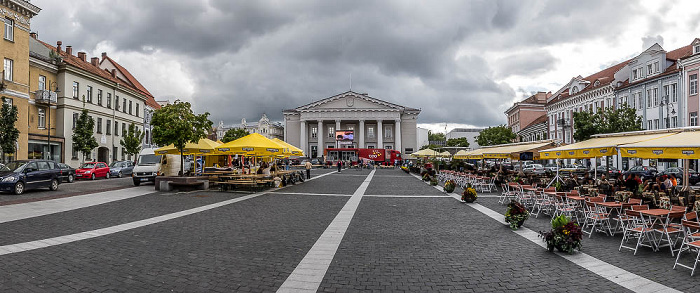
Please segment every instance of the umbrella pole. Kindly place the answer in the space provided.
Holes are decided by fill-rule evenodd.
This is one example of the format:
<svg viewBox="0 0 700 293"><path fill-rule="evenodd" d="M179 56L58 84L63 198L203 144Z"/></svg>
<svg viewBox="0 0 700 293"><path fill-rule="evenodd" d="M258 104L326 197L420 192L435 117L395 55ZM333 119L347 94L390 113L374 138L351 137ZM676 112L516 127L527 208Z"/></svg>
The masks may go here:
<svg viewBox="0 0 700 293"><path fill-rule="evenodd" d="M684 192L688 190L689 188L689 161L688 159L684 159L683 162L683 186L681 190L682 191Z"/></svg>
<svg viewBox="0 0 700 293"><path fill-rule="evenodd" d="M594 157L594 182L597 177L597 157Z"/></svg>

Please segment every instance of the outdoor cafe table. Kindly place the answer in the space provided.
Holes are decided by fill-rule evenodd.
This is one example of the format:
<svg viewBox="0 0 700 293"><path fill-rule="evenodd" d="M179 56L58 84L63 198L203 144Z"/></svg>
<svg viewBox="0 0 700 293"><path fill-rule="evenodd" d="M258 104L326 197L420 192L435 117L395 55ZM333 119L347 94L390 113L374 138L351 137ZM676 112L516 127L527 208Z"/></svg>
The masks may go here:
<svg viewBox="0 0 700 293"><path fill-rule="evenodd" d="M653 218L653 221L649 227L652 229L655 227L662 227L654 229L664 235L662 235L658 240L654 235L652 244L654 251L658 251L661 247L665 246L669 246L671 250L672 256L674 253L673 246L670 245L670 243L666 245L660 245L661 241L663 241L663 236L670 237L668 234L668 228L670 221L669 215L673 212L671 210L665 209L650 209L648 210L639 210L640 214ZM674 214L682 216L682 211L681 213L675 212Z"/></svg>
<svg viewBox="0 0 700 293"><path fill-rule="evenodd" d="M617 217L620 219L617 223L622 223L622 209L632 207L630 206L635 205L631 203L613 202L600 202L596 203L597 206L601 206L607 209L607 210L611 212L609 213L611 218ZM623 232L619 229L623 228L619 225L615 227L615 230L611 231L613 235L619 232ZM615 214L612 214L614 210Z"/></svg>

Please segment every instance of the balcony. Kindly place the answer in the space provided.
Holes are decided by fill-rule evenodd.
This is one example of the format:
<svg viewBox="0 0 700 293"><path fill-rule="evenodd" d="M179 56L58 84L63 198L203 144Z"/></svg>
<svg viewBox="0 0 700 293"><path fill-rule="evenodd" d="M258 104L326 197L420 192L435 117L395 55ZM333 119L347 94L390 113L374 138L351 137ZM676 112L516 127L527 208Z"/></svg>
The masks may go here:
<svg viewBox="0 0 700 293"><path fill-rule="evenodd" d="M57 96L56 92L49 91L45 90L37 90L35 93L35 102L41 104L49 104L49 105L58 103L57 102Z"/></svg>
<svg viewBox="0 0 700 293"><path fill-rule="evenodd" d="M566 118L562 118L564 119L557 119L557 124L558 126L563 128L565 127L569 127L571 126L571 122L570 119Z"/></svg>

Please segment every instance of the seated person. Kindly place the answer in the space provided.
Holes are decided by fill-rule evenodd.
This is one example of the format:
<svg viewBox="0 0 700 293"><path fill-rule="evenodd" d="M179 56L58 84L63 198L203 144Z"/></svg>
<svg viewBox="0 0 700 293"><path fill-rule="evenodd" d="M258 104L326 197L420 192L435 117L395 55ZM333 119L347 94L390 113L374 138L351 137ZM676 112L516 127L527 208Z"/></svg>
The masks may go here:
<svg viewBox="0 0 700 293"><path fill-rule="evenodd" d="M628 175L627 179L624 182L625 188L626 186L627 191L632 191L630 192L636 193L638 189L639 184L638 182L633 175Z"/></svg>

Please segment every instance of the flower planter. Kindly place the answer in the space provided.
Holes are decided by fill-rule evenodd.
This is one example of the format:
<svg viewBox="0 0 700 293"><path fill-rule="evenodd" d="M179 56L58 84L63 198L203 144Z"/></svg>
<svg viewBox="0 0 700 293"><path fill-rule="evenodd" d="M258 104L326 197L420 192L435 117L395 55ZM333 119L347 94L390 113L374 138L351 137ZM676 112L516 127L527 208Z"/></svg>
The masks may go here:
<svg viewBox="0 0 700 293"><path fill-rule="evenodd" d="M467 203L472 203L477 199L471 198L464 198L464 202Z"/></svg>

